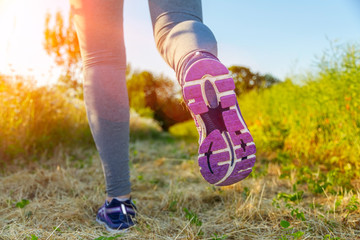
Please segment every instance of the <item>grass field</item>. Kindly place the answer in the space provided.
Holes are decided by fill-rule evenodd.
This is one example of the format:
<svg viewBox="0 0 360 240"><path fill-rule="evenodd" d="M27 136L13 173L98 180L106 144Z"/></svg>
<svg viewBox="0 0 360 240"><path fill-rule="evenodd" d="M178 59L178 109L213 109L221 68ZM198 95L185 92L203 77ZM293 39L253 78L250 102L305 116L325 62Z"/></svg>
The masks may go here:
<svg viewBox="0 0 360 240"><path fill-rule="evenodd" d="M309 193L304 185L299 185L294 189L295 178L281 179L281 166L272 163L268 164L260 157L257 163L256 174L242 182L229 187L212 187L202 179L195 161L196 144L190 144L184 141L175 141L165 136L155 140L145 139L131 142L131 165L133 188L133 197L139 209L139 224L117 239L358 239L360 232L360 212L356 206L360 195L360 191L345 192L341 195ZM20 169L2 176L0 183L0 205L1 209L0 236L4 239L113 239L95 221L96 211L104 199L105 188L101 166L97 154L92 150L77 149L76 158L62 154L65 150L59 150L58 154L48 161L46 165L34 164L26 169Z"/></svg>
<svg viewBox="0 0 360 240"><path fill-rule="evenodd" d="M138 224L127 232L119 235L109 235L95 220L96 211L104 201L105 187L101 164L90 135L83 102L57 89L44 87L38 88L23 83L7 81L5 77L0 77L0 239L173 239L321 239L325 240L342 239L360 239L360 50L359 46L346 46L328 51L319 62L319 72L305 75L301 84L296 84L289 79L268 89L256 90L239 97L241 110L257 145L257 162L251 175L240 183L227 187L214 187L203 180L198 170L196 132L193 121L175 125L169 129L169 133L162 131L154 120L141 117L131 111L131 127L130 162L133 197L138 207Z"/></svg>

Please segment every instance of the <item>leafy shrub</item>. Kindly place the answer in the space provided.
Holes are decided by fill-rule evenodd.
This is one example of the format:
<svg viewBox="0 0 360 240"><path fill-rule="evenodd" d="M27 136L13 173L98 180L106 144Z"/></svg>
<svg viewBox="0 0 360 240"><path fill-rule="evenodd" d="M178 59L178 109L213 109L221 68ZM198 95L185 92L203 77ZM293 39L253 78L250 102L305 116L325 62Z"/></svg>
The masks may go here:
<svg viewBox="0 0 360 240"><path fill-rule="evenodd" d="M359 172L360 164L358 160L360 155L360 49L358 45L338 46L327 52L319 63L319 73L312 75L308 75L301 85L295 84L289 79L268 89L259 92L253 91L240 97L239 102L246 121L257 145L258 152L266 153L277 152L281 155L287 155L293 160L294 166L307 166L311 167L320 166L322 170L327 171L337 169L342 173ZM356 174L349 174L356 178Z"/></svg>
<svg viewBox="0 0 360 240"><path fill-rule="evenodd" d="M133 139L144 138L155 137L159 136L162 131L162 130L158 122L157 123L154 119L147 117L143 117L139 114L133 109L131 109L130 112L130 137L133 141Z"/></svg>
<svg viewBox="0 0 360 240"><path fill-rule="evenodd" d="M177 137L193 139L197 139L198 137L198 132L197 132L195 124L193 120L189 120L184 122L178 123L174 125L169 128L169 133L174 136Z"/></svg>

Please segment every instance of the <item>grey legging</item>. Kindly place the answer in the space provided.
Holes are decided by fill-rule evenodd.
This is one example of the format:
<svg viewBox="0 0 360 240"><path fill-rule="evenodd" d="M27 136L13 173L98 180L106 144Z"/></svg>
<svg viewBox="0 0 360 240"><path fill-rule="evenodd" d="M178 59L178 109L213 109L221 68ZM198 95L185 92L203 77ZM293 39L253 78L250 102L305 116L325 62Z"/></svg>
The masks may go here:
<svg viewBox="0 0 360 240"><path fill-rule="evenodd" d="M125 79L126 61L123 32L123 0L70 0L80 45L84 72L84 95L88 118L94 139L101 158L106 182L107 196L112 197L130 194L129 159L128 147L129 143L129 105ZM217 46L215 38L209 28L202 23L202 17L201 0L148 0L156 45L160 53L167 63L177 72L188 55L197 51L205 51L217 56Z"/></svg>

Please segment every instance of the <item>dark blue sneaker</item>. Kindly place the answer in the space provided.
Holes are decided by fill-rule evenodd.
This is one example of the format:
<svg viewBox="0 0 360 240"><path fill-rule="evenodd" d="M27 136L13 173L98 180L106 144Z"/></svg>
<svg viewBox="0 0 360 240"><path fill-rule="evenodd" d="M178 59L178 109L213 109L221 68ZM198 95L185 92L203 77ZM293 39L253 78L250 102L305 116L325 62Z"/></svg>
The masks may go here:
<svg viewBox="0 0 360 240"><path fill-rule="evenodd" d="M104 225L109 232L122 232L135 224L136 208L135 204L131 200L121 201L115 198L109 203L105 201L104 205L99 209L96 217L96 221L101 224Z"/></svg>

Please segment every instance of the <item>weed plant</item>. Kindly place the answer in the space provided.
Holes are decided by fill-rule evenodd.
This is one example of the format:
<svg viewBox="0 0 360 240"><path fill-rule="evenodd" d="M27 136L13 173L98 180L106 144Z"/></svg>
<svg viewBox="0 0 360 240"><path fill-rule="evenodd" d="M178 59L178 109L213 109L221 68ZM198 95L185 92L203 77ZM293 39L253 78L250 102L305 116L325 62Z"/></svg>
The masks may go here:
<svg viewBox="0 0 360 240"><path fill-rule="evenodd" d="M314 75L308 74L300 86L295 84L289 79L282 83L274 86L270 89L258 92L254 91L239 98L242 110L251 130L260 153L277 153L274 159L286 168L295 169L303 168L302 173L306 173L306 179L313 184L319 182L314 187L314 192L320 192L328 186L335 185L350 187L350 180L360 176L360 164L358 160L360 155L360 49L358 45L335 46L322 57L319 62L319 72ZM315 189L319 184L323 186L319 189Z"/></svg>
<svg viewBox="0 0 360 240"><path fill-rule="evenodd" d="M0 163L8 162L17 158L25 157L28 159L36 159L52 152L57 145L70 146L75 146L92 144L91 134L87 124L85 109L81 100L68 97L65 93L58 90L54 87L36 87L24 78L13 80L8 77L0 76Z"/></svg>

